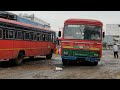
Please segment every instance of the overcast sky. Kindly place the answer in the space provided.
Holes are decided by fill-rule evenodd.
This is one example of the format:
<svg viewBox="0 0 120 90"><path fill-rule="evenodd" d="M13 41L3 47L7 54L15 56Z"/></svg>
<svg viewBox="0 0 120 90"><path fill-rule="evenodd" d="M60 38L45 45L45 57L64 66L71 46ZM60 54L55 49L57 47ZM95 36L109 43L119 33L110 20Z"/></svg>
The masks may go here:
<svg viewBox="0 0 120 90"><path fill-rule="evenodd" d="M58 31L60 27L61 28L62 28L64 24L64 22L66 19L73 18L88 19L96 19L101 21L102 23L103 21L104 28L103 26L104 31L106 29L105 25L108 24L120 24L120 11L8 11L18 15L19 13L23 13L24 15L24 13L29 14L27 15L33 14L37 17L45 21L46 21L51 24L51 29Z"/></svg>

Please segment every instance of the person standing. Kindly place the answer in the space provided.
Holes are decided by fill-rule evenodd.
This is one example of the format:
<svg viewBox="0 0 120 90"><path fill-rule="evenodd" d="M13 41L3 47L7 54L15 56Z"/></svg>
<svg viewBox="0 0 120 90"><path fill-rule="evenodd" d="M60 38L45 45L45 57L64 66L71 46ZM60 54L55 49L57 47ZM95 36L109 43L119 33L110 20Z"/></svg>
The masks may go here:
<svg viewBox="0 0 120 90"><path fill-rule="evenodd" d="M114 43L113 50L114 54L114 58L118 58L118 46L115 44Z"/></svg>

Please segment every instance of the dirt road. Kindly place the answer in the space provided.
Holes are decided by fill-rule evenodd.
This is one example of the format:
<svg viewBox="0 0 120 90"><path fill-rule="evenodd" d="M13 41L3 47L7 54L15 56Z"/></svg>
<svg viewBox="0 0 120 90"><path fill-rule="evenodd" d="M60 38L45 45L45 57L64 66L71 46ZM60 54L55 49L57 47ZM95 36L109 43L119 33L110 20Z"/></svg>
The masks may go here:
<svg viewBox="0 0 120 90"><path fill-rule="evenodd" d="M8 66L6 67L0 66L0 79L120 79L120 58L118 59L114 59L112 51L106 50L108 51L103 51L103 56L101 60L98 65L99 66L87 66L80 63L78 64L74 64L66 66L62 66L62 64L60 56L54 55L52 59L51 60L47 60L44 58L36 58L33 60L29 61L29 59L25 59L24 63L20 66ZM56 67L60 67L64 69L61 71L56 71ZM120 57L120 52L119 55ZM7 62L6 64L8 64Z"/></svg>

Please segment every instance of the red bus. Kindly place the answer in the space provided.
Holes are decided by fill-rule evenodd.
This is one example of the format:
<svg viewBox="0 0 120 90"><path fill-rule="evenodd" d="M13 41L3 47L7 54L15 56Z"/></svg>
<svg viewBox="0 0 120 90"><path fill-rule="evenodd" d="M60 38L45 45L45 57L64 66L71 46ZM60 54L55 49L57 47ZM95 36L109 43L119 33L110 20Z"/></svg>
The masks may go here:
<svg viewBox="0 0 120 90"><path fill-rule="evenodd" d="M97 65L100 60L100 59L102 56L102 37L104 37L104 32L103 34L102 29L103 25L101 21L89 19L69 19L65 21L64 25L63 34L62 32L61 47L61 53L63 54L61 54L63 65L66 65L68 62L73 61L79 61L88 62L93 65ZM59 37L61 37L61 31L59 31Z"/></svg>
<svg viewBox="0 0 120 90"><path fill-rule="evenodd" d="M18 65L22 64L24 56L25 57L43 56L46 56L47 59L51 59L52 58L52 54L54 53L56 45L55 40L56 42L56 33L52 30L48 28L44 28L42 27L29 24L21 22L19 22L16 20L12 20L4 18L0 18L0 62L5 61L11 61Z"/></svg>

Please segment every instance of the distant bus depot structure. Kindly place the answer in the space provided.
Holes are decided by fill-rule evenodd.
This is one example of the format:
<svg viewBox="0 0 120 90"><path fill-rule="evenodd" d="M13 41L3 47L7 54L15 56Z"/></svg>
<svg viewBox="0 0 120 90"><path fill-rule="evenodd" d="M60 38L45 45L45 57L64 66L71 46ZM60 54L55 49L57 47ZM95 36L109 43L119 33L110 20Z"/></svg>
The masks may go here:
<svg viewBox="0 0 120 90"><path fill-rule="evenodd" d="M104 39L104 43L105 41L109 47L109 45L112 46L113 46L114 43L118 44L118 45L120 49L120 24L106 24L106 35Z"/></svg>
<svg viewBox="0 0 120 90"><path fill-rule="evenodd" d="M39 18L35 17L35 15L34 14L28 15L29 14L24 14L20 13L19 16L20 16L33 21L39 25L37 26L41 25L39 26L46 28L51 28L50 23L47 22ZM20 21L22 21L21 19ZM27 21L26 20L26 22L27 22Z"/></svg>
<svg viewBox="0 0 120 90"><path fill-rule="evenodd" d="M46 27L42 24L28 19L14 14L8 12L0 11L0 45L0 62L5 61L10 61L17 65L18 65L22 64L23 60L24 57L28 57L33 58L35 56L46 56L47 59L51 59L52 58L52 54L55 52L56 42L56 35L55 31L51 30L50 28Z"/></svg>

